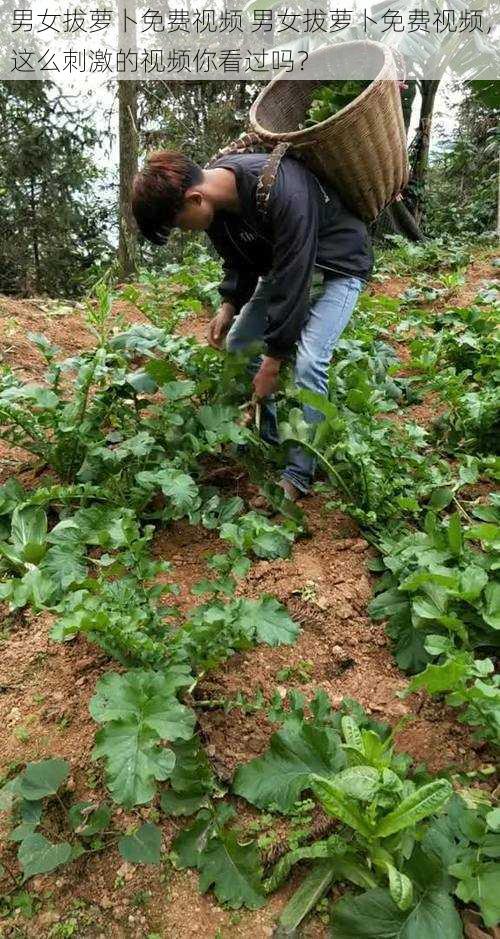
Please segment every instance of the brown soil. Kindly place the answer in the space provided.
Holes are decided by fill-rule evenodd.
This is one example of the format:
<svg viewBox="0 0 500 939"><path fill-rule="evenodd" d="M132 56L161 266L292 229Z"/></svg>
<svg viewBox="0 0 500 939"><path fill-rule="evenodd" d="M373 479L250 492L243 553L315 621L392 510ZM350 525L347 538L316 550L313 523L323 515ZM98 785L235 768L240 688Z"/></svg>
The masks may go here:
<svg viewBox="0 0 500 939"><path fill-rule="evenodd" d="M435 312L439 312L444 308L467 306L473 302L479 291L485 287L486 283L496 280L498 286L498 269L493 268L492 262L499 252L493 248L484 248L480 254L471 261L464 273L465 283L450 291L447 296L427 304L417 304L420 309L431 309ZM369 287L370 293L376 296L383 295L398 298L414 281L414 275L402 275L400 276L392 276L381 282L372 282ZM439 287L439 282L436 277L435 285ZM428 278L432 283L432 272Z"/></svg>
<svg viewBox="0 0 500 939"><path fill-rule="evenodd" d="M297 543L290 561L256 562L238 592L247 597L275 595L303 627L297 643L289 647L260 647L234 657L204 680L196 695L216 699L242 692L250 698L260 688L268 700L276 689L298 688L309 698L322 687L336 706L346 696L355 698L376 718L394 724L407 715L411 722L398 735L398 746L436 771L451 766L467 770L479 767L489 757L451 712L418 694L404 701L395 696L407 683L393 660L382 625L371 622L366 611L373 584L366 564L373 552L352 521L341 513L325 510L323 498L314 495L305 504L312 536ZM171 866L158 869L124 864L115 850L81 859L63 871L37 877L26 886L37 905L32 920L17 914L0 921L0 936L49 937L56 923L75 918L75 936L91 939L146 939L151 932L168 939L270 937L278 914L300 879L300 871L260 912L222 910L211 896L198 894L196 872L172 872ZM0 721L4 729L0 757L4 773L31 760L57 755L69 760L76 798L96 800L105 797L99 770L90 760L95 726L87 710L98 677L112 665L101 652L80 638L62 645L50 641L51 615L26 612L10 615L5 611L1 629L0 688ZM91 339L78 310L55 317L42 308L47 302L1 300L0 317L6 324L0 351L3 361L30 379L40 378L41 361L25 336L31 330L47 333L68 355L89 346ZM211 761L222 779L228 781L236 765L263 752L273 728L261 712L247 714L214 708L200 712L200 727ZM179 606L184 611L199 601L189 593L193 585L207 574L206 556L222 545L215 534L180 521L156 535L155 554L172 562L172 571L164 579L180 584ZM304 935L310 939L326 939L329 930L316 916L307 925ZM0 450L0 481L16 472L9 460L26 457ZM120 828L150 815L150 807L128 814L119 809L116 819ZM183 821L163 818L164 846L167 850ZM206 320L184 321L181 331L204 339ZM384 293L401 292L401 278L381 285ZM280 681L277 672L297 665L296 677ZM253 815L249 807L237 802L240 823ZM123 311L128 321L144 321L140 314L129 306ZM7 865L16 870L14 845L5 852ZM29 467L20 476L27 486L36 482ZM300 673L304 662L311 663L309 676ZM419 405L405 413L416 419Z"/></svg>
<svg viewBox="0 0 500 939"><path fill-rule="evenodd" d="M210 316L206 315L200 316L191 316L187 317L180 322L177 328L178 333L184 336L193 336L200 344L206 344L207 338L207 330L210 320Z"/></svg>

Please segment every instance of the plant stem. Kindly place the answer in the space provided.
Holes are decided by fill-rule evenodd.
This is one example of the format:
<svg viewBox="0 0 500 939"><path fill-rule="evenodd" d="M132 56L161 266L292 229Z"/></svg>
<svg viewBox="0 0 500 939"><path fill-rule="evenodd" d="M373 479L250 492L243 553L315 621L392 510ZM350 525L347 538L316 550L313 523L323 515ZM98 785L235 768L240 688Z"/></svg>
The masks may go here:
<svg viewBox="0 0 500 939"><path fill-rule="evenodd" d="M303 448L308 450L317 460L323 464L329 473L337 482L340 487L354 504L355 500L353 493L332 464L316 449L312 445L297 438L290 437L286 440L297 444Z"/></svg>

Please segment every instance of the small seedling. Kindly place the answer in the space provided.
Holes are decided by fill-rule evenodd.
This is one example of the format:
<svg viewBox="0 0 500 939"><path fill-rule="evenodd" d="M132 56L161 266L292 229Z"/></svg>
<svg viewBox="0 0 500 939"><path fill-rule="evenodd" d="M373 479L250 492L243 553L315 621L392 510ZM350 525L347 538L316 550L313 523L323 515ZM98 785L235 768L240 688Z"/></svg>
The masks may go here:
<svg viewBox="0 0 500 939"><path fill-rule="evenodd" d="M314 672L314 663L309 660L302 660L294 665L286 667L278 671L276 677L279 682L291 682L308 683L311 679Z"/></svg>

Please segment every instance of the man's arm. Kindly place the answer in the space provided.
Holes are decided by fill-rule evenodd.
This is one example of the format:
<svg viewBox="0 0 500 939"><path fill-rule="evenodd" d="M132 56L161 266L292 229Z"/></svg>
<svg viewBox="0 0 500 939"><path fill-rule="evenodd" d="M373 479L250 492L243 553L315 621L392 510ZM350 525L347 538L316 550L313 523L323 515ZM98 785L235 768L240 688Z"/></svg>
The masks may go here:
<svg viewBox="0 0 500 939"><path fill-rule="evenodd" d="M235 314L239 312L241 308L252 296L256 288L258 279L258 275L255 271L249 270L245 270L241 267L232 259L223 259L223 265L224 277L218 288L218 291L223 301L229 304L234 308Z"/></svg>
<svg viewBox="0 0 500 939"><path fill-rule="evenodd" d="M223 264L225 276L218 289L222 299L222 303L217 312L209 324L207 336L208 342L213 348L222 349L225 338L232 324L234 318L246 302L251 298L257 285L258 275L252 272L244 272L229 262L225 260Z"/></svg>
<svg viewBox="0 0 500 939"><path fill-rule="evenodd" d="M318 237L318 203L308 184L304 169L299 165L295 166L288 160L279 173L275 183L269 205L269 215L274 238L273 266L270 274L273 284L268 311L268 328L265 335L269 356L278 359L288 358L300 334L308 313L311 283L317 251Z"/></svg>

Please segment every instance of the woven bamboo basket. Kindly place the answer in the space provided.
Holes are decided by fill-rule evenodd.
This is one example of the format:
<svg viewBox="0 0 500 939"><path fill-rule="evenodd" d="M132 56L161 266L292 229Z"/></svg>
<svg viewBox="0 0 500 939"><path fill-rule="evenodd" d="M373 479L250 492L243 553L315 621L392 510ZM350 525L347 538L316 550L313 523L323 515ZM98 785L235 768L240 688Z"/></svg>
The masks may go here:
<svg viewBox="0 0 500 939"><path fill-rule="evenodd" d="M252 128L267 146L288 141L291 154L300 158L316 174L334 185L344 202L366 221L373 221L408 183L409 171L405 130L395 64L391 51L381 44L369 40L339 44L334 47L325 47L310 54L307 63L316 73L329 76L320 80L291 80L285 78L286 72L280 73L265 87L251 107L250 120ZM361 77L375 77L367 88L352 102L332 117L307 129L297 129L304 120L318 86L347 74L347 59L351 65L354 57Z"/></svg>

